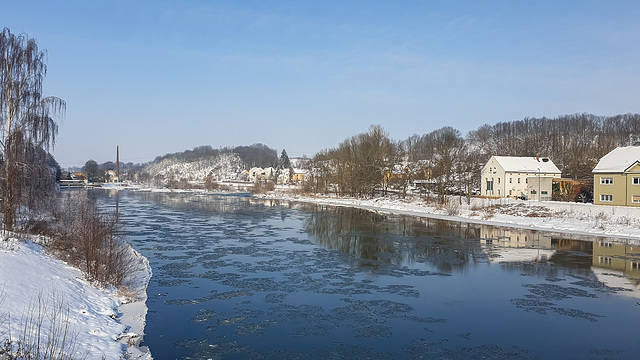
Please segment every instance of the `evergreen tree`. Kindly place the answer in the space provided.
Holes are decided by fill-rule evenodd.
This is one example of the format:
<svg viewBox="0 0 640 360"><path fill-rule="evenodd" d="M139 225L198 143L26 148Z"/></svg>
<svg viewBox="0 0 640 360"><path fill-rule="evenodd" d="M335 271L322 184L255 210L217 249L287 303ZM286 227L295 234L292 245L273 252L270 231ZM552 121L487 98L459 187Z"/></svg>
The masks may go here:
<svg viewBox="0 0 640 360"><path fill-rule="evenodd" d="M291 166L289 158L285 149L283 149L280 158L280 165L283 169L287 169Z"/></svg>

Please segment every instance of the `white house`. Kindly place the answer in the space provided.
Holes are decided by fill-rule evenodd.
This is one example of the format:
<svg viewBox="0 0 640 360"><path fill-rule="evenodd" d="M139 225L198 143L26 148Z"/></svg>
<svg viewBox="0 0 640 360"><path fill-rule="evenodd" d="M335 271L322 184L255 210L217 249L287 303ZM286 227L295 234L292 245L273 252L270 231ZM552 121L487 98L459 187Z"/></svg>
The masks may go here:
<svg viewBox="0 0 640 360"><path fill-rule="evenodd" d="M266 180L266 171L263 169L259 167L254 167L249 170L249 181L254 182L262 181Z"/></svg>
<svg viewBox="0 0 640 360"><path fill-rule="evenodd" d="M253 182L264 181L271 179L275 177L276 169L272 167L263 168L257 167L252 167L248 173L249 181Z"/></svg>
<svg viewBox="0 0 640 360"><path fill-rule="evenodd" d="M500 156L492 156L482 170L481 177L481 196L498 198L502 197L523 198L531 200L550 200L552 191L552 179L561 177L561 172L549 158L543 157L522 157Z"/></svg>

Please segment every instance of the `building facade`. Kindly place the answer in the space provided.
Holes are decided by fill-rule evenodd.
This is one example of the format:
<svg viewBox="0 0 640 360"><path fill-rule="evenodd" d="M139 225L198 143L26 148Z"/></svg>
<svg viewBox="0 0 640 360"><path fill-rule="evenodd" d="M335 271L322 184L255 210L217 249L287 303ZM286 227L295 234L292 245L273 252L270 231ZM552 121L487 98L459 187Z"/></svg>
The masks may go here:
<svg viewBox="0 0 640 360"><path fill-rule="evenodd" d="M594 204L599 205L640 206L640 146L629 146L616 148L602 158L593 170L594 180Z"/></svg>
<svg viewBox="0 0 640 360"><path fill-rule="evenodd" d="M561 177L561 172L549 158L541 157L522 157L500 156L492 156L482 170L481 177L481 196L493 198L519 198L531 200L550 200L552 192L552 179Z"/></svg>

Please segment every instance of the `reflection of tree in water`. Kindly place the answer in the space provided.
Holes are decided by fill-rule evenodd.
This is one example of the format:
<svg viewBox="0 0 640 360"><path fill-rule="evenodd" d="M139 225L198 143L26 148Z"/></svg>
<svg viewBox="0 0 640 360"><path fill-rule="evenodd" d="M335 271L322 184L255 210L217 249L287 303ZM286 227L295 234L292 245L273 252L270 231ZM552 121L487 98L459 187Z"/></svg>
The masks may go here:
<svg viewBox="0 0 640 360"><path fill-rule="evenodd" d="M593 245L593 241L589 241L569 239L552 238L552 244L556 249L556 251L549 261L561 267L572 269L589 269L592 261Z"/></svg>
<svg viewBox="0 0 640 360"><path fill-rule="evenodd" d="M312 211L303 225L312 240L324 247L355 255L358 258L394 264L403 264L421 262L433 264L443 271L450 271L456 268L462 268L470 262L476 262L480 258L486 258L479 247L479 227L465 223L449 222L425 218L375 213L367 210L348 208L337 208L317 205L307 209Z"/></svg>
<svg viewBox="0 0 640 360"><path fill-rule="evenodd" d="M153 202L174 208L192 211L192 210L216 213L234 213L245 210L251 199L248 195L241 194L237 195L208 195L204 194L198 195L182 193L147 192L137 192L134 194L144 201Z"/></svg>
<svg viewBox="0 0 640 360"><path fill-rule="evenodd" d="M317 206L304 223L304 227L309 235L318 244L329 249L339 250L344 253L353 254L358 258L373 260L382 260L387 263L394 262L389 258L382 259L377 256L381 254L395 254L393 240L390 236L390 222L385 221L383 216L369 211L358 209L332 208L321 206Z"/></svg>

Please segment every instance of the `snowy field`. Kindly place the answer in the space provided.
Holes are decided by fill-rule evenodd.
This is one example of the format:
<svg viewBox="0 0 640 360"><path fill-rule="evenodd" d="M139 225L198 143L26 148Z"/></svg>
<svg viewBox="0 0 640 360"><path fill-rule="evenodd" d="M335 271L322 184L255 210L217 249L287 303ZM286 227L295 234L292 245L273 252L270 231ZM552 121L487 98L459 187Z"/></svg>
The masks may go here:
<svg viewBox="0 0 640 360"><path fill-rule="evenodd" d="M147 260L139 254L140 270L133 275L130 292L118 292L115 288L99 289L86 281L81 271L46 254L41 246L31 241L20 241L12 236L0 241L0 340L12 339L14 343L21 340L36 343L40 331L41 346L48 342L50 336L59 340L57 347L73 358L100 359L120 359L126 357L133 359L150 359L147 349L137 347L143 332L146 313L146 286L151 275ZM61 340L67 341L63 347Z"/></svg>

